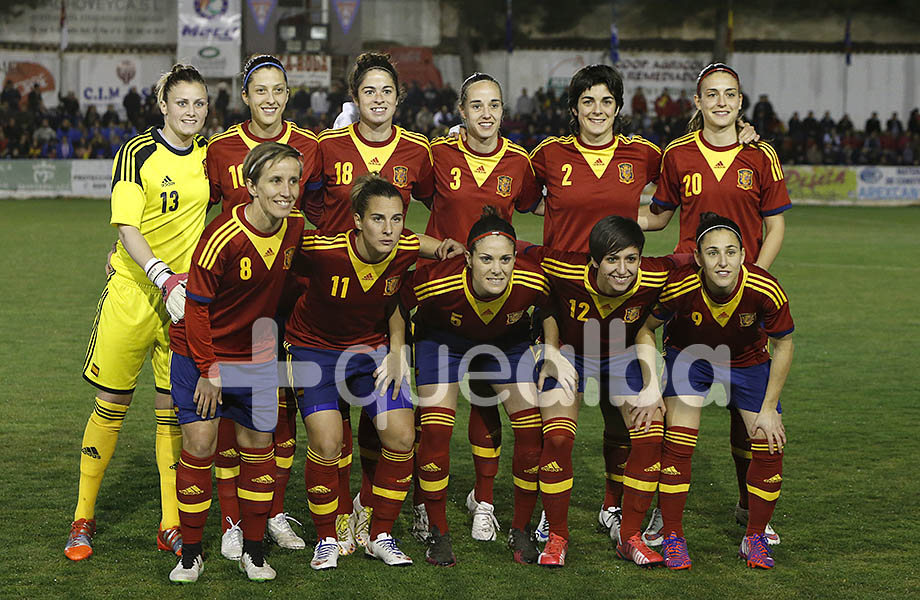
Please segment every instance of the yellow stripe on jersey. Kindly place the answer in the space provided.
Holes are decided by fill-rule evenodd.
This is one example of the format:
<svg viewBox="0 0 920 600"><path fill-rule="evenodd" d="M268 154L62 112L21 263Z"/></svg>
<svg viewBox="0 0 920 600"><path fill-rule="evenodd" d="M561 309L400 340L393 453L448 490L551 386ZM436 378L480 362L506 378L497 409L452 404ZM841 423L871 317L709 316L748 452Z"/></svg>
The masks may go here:
<svg viewBox="0 0 920 600"><path fill-rule="evenodd" d="M461 273L442 278L435 279L418 285L413 288L413 291L417 294L426 292L433 288L441 287L446 284L450 284L459 282L464 277L464 273Z"/></svg>
<svg viewBox="0 0 920 600"><path fill-rule="evenodd" d="M694 290L700 287L700 280L697 273L686 277L681 281L666 285L663 290L659 300L661 302L665 302Z"/></svg>
<svg viewBox="0 0 920 600"><path fill-rule="evenodd" d="M311 130L302 128L298 126L292 122L289 122L291 126L292 131L296 132L306 137L316 140L317 137Z"/></svg>
<svg viewBox="0 0 920 600"><path fill-rule="evenodd" d="M544 275L523 271L515 271L512 272L511 283L523 285L542 291L544 294L548 295L550 290L548 282Z"/></svg>
<svg viewBox="0 0 920 600"><path fill-rule="evenodd" d="M459 281L449 286L437 288L425 293L416 296L417 300L421 301L429 298L435 296L450 292L463 290L463 281Z"/></svg>
<svg viewBox="0 0 920 600"><path fill-rule="evenodd" d="M770 161L772 174L773 174L774 181L781 181L784 177L782 170L781 163L778 156L775 151L769 143L763 141L759 141L755 145L766 154Z"/></svg>
<svg viewBox="0 0 920 600"><path fill-rule="evenodd" d="M666 146L663 154L667 154L672 148L686 144L694 141L695 139L696 132L691 132L680 137L674 140Z"/></svg>
<svg viewBox="0 0 920 600"><path fill-rule="evenodd" d="M554 143L567 144L571 144L575 139L571 136L566 136L562 137L550 136L542 142L532 151L530 155L531 159L535 156L538 151L545 146Z"/></svg>
<svg viewBox="0 0 920 600"><path fill-rule="evenodd" d="M223 248L236 234L240 232L240 226L238 222L230 220L220 227L212 234L199 257L198 265L206 270L210 270L216 261L218 255Z"/></svg>
<svg viewBox="0 0 920 600"><path fill-rule="evenodd" d="M637 135L627 136L620 134L619 138L620 137L623 142L627 144L638 143L652 148L659 154L661 154L661 150L659 146L653 143L641 136Z"/></svg>
<svg viewBox="0 0 920 600"><path fill-rule="evenodd" d="M540 265L545 269L551 269L561 277L574 276L580 279L583 275L585 271L586 265L582 264L578 265L567 263L550 258L544 258Z"/></svg>
<svg viewBox="0 0 920 600"><path fill-rule="evenodd" d="M774 281L768 278L755 273L748 273L748 281L755 282L766 288L773 290L781 304L787 302L788 300L781 287Z"/></svg>

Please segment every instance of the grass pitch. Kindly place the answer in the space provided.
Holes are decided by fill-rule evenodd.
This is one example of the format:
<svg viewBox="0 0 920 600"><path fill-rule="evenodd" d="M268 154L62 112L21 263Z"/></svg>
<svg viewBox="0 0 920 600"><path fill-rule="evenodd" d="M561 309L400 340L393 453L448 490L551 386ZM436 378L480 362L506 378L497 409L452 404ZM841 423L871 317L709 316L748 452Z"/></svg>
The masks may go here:
<svg viewBox="0 0 920 600"><path fill-rule="evenodd" d="M172 587L166 578L176 558L154 550L159 511L151 375L146 367L99 497L93 558L73 564L62 553L75 501L82 431L92 407L93 390L79 375L98 297L104 283L103 261L114 237L106 202L95 200L0 201L0 252L2 256L0 375L0 429L2 436L0 503L4 516L0 594L3 598L147 598L152 597L227 598L250 594L280 598L326 597L333 598L589 598L720 597L825 598L912 597L920 587L920 571L912 553L917 535L916 423L920 417L914 374L920 321L913 305L920 288L917 236L920 208L796 208L788 213L786 241L774 271L787 291L797 328L795 361L782 398L788 437L783 490L773 522L783 541L775 550L777 566L772 572L753 572L735 555L743 530L732 517L737 491L728 445L728 415L715 405L705 410L685 519L686 533L694 565L692 572L645 571L617 559L608 538L594 530L602 495L601 420L596 408L583 407L575 449L576 480L570 516L572 536L567 567L555 571L515 565L502 541L482 544L471 540L463 500L474 482L462 405L456 423L448 511L459 565L445 570L424 564L424 549L408 536L408 509L394 531L417 564L396 570L357 555L342 559L334 572L316 573L309 568L310 551L295 553L270 548L270 561L280 574L275 582L251 585L219 552L219 512L215 501L205 534L206 570L198 586ZM301 425L286 510L306 524L304 538L313 538L302 479L306 439ZM511 518L510 430L505 431L506 449L496 487L497 517L506 528ZM646 254L666 254L676 241L676 222L667 231L649 234ZM540 240L542 224L538 218L516 217L519 238ZM423 232L426 210L414 205L409 218L410 227Z"/></svg>

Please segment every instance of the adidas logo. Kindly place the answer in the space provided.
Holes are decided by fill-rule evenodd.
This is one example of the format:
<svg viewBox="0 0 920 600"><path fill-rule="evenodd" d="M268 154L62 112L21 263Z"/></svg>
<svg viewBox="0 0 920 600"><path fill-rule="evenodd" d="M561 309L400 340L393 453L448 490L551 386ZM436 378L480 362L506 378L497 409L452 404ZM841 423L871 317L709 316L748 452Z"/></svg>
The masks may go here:
<svg viewBox="0 0 920 600"><path fill-rule="evenodd" d="M161 187L166 187L170 186L175 185L175 183L168 175L166 176L165 176L161 183Z"/></svg>
<svg viewBox="0 0 920 600"><path fill-rule="evenodd" d="M556 461L553 461L541 467L540 466L540 470L547 472L560 472L563 470Z"/></svg>
<svg viewBox="0 0 920 600"><path fill-rule="evenodd" d="M717 168L724 169L725 167L722 161L718 161L714 168Z"/></svg>
<svg viewBox="0 0 920 600"><path fill-rule="evenodd" d="M656 463L644 469L645 472L656 472L661 470L660 463L661 462L656 462Z"/></svg>
<svg viewBox="0 0 920 600"><path fill-rule="evenodd" d="M482 316L486 316L494 314L492 310L490 309L486 309L482 314Z"/></svg>
<svg viewBox="0 0 920 600"><path fill-rule="evenodd" d="M178 491L178 493L184 495L189 496L201 494L203 493L203 490L196 485L193 485Z"/></svg>
<svg viewBox="0 0 920 600"><path fill-rule="evenodd" d="M226 458L233 458L237 456L238 456L237 452L235 449L231 448L232 449L225 450L220 452L219 455Z"/></svg>
<svg viewBox="0 0 920 600"><path fill-rule="evenodd" d="M603 160L601 158L597 158L595 162L594 161L594 166L600 166L604 164Z"/></svg>
<svg viewBox="0 0 920 600"><path fill-rule="evenodd" d="M674 466L670 466L659 470L662 474L675 476L681 474Z"/></svg>
<svg viewBox="0 0 920 600"><path fill-rule="evenodd" d="M178 462L174 463L175 464L170 465L169 469L172 470L176 471L178 466Z"/></svg>
<svg viewBox="0 0 920 600"><path fill-rule="evenodd" d="M412 477L411 473L410 475L404 478L400 479L397 480L397 483L410 483L412 480L413 475Z"/></svg>
<svg viewBox="0 0 920 600"><path fill-rule="evenodd" d="M276 448L287 448L294 447L296 443L296 442L293 438L291 439L285 440L284 442L278 443L275 444Z"/></svg>
<svg viewBox="0 0 920 600"><path fill-rule="evenodd" d="M726 319L730 316L725 312L723 311L719 316L720 319Z"/></svg>
<svg viewBox="0 0 920 600"><path fill-rule="evenodd" d="M84 454L92 458L97 459L101 458L96 448L94 447L83 447L81 451Z"/></svg>
<svg viewBox="0 0 920 600"><path fill-rule="evenodd" d="M427 472L438 472L442 469L435 464L436 463L431 462L420 467L419 466L420 470Z"/></svg>
<svg viewBox="0 0 920 600"><path fill-rule="evenodd" d="M331 493L332 490L329 488L321 485L317 485L307 490L308 494L314 494L319 495Z"/></svg>
<svg viewBox="0 0 920 600"><path fill-rule="evenodd" d="M250 480L254 483L261 484L269 485L274 483L274 479L270 475L266 474L256 478Z"/></svg>
<svg viewBox="0 0 920 600"><path fill-rule="evenodd" d="M538 471L538 466L534 466L534 467L523 470L525 474L536 474Z"/></svg>
<svg viewBox="0 0 920 600"><path fill-rule="evenodd" d="M625 469L626 464L625 462L621 464L618 464L617 467L619 469Z"/></svg>
<svg viewBox="0 0 920 600"><path fill-rule="evenodd" d="M611 306L608 304L604 304L602 307L603 310L607 311L611 310Z"/></svg>
<svg viewBox="0 0 920 600"><path fill-rule="evenodd" d="M376 157L374 157L370 162L369 164L373 166L380 166L380 162L378 158Z"/></svg>
<svg viewBox="0 0 920 600"><path fill-rule="evenodd" d="M366 281L370 281L374 279L374 277L373 273L368 272L365 276L362 277L362 280Z"/></svg>
<svg viewBox="0 0 920 600"><path fill-rule="evenodd" d="M275 252L271 249L273 248L268 248L264 254L262 255L265 257L269 257L274 256Z"/></svg>
<svg viewBox="0 0 920 600"><path fill-rule="evenodd" d="M765 480L764 479L764 483L779 483L783 480L782 479L781 475L777 474Z"/></svg>
<svg viewBox="0 0 920 600"><path fill-rule="evenodd" d="M483 166L481 164L476 170L477 173L485 173L485 170Z"/></svg>

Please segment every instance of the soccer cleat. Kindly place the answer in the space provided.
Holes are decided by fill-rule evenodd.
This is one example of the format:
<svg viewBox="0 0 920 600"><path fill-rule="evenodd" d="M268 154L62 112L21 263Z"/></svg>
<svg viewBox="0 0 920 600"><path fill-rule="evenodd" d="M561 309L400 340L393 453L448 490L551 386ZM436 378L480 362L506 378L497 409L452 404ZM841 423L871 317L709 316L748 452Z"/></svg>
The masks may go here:
<svg viewBox="0 0 920 600"><path fill-rule="evenodd" d="M306 546L304 540L295 533L290 524L290 520L302 527L301 523L292 517L285 513L279 513L268 519L266 530L269 538L282 548L292 550L303 550Z"/></svg>
<svg viewBox="0 0 920 600"><path fill-rule="evenodd" d="M243 534L238 520L235 524L230 517L225 517L230 526L223 534L221 540L221 553L223 557L229 560L237 561L241 559L243 552Z"/></svg>
<svg viewBox="0 0 920 600"><path fill-rule="evenodd" d="M169 580L174 583L178 583L182 584L189 583L194 583L198 581L200 575L204 570L203 560L200 554L193 558L187 567L181 558L169 575Z"/></svg>
<svg viewBox="0 0 920 600"><path fill-rule="evenodd" d="M353 503L354 510L351 515L349 523L354 534L355 542L360 546L366 547L370 541L370 534L369 532L372 514L372 508L363 506L360 501L360 493L355 496Z"/></svg>
<svg viewBox="0 0 920 600"><path fill-rule="evenodd" d="M648 524L642 535L642 541L648 546L660 546L664 540L660 530L663 528L663 522L660 509L656 507L653 510Z"/></svg>
<svg viewBox="0 0 920 600"><path fill-rule="evenodd" d="M426 506L422 504L412 506L413 514L413 523L410 531L414 538L421 543L426 543L430 534L429 527L429 523Z"/></svg>
<svg viewBox="0 0 920 600"><path fill-rule="evenodd" d="M541 519L534 533L535 540L540 543L544 543L548 540L549 532L549 522L546 516L545 510L541 512Z"/></svg>
<svg viewBox="0 0 920 600"><path fill-rule="evenodd" d="M747 565L752 568L770 569L774 567L774 560L771 555L771 551L767 540L765 534L755 534L743 537L739 550L739 556L747 561Z"/></svg>
<svg viewBox="0 0 920 600"><path fill-rule="evenodd" d="M623 543L618 542L616 552L618 557L625 560L631 560L638 566L646 568L652 568L664 564L664 558L659 554L648 547L637 532Z"/></svg>
<svg viewBox="0 0 920 600"><path fill-rule="evenodd" d="M622 518L622 512L620 507L607 507L600 510L598 517L599 527L608 532L609 536L614 543L618 543L619 537L620 526Z"/></svg>
<svg viewBox="0 0 920 600"><path fill-rule="evenodd" d="M261 565L257 565L248 553L243 553L239 561L239 570L244 573L250 581L269 581L275 579L276 572L263 557Z"/></svg>
<svg viewBox="0 0 920 600"><path fill-rule="evenodd" d="M764 534L768 544L772 546L780 544L780 538L771 525L771 523L768 523L765 528ZM746 527L748 522L749 510L741 507L740 504L736 504L735 511L735 517L738 524Z"/></svg>
<svg viewBox="0 0 920 600"><path fill-rule="evenodd" d="M96 524L94 519L79 519L72 522L70 534L64 550L66 557L73 561L79 561L90 557L93 553L91 542L96 529Z"/></svg>
<svg viewBox="0 0 920 600"><path fill-rule="evenodd" d="M533 564L537 562L540 552L536 544L535 535L531 532L529 524L525 530L514 528L509 529L508 545L513 553L513 560L520 564Z"/></svg>
<svg viewBox="0 0 920 600"><path fill-rule="evenodd" d="M171 552L181 557L182 551L182 539L179 525L165 530L159 529L157 536L157 546L158 550Z"/></svg>
<svg viewBox="0 0 920 600"><path fill-rule="evenodd" d="M335 524L337 536L337 541L339 548L339 555L346 556L352 554L356 549L355 536L350 524L350 515L346 514L338 514L336 518Z"/></svg>
<svg viewBox="0 0 920 600"><path fill-rule="evenodd" d="M455 566L457 561L452 549L452 541L449 533L441 534L435 525L430 531L425 543L427 544L426 555L426 561L431 564L438 566L447 567Z"/></svg>
<svg viewBox="0 0 920 600"><path fill-rule="evenodd" d="M474 489L469 494L466 501L467 506L473 516L471 531L471 536L475 539L481 541L494 541L497 537L497 532L500 528L499 524L494 514L494 506L486 502L476 502Z"/></svg>
<svg viewBox="0 0 920 600"><path fill-rule="evenodd" d="M389 566L407 566L412 565L412 559L400 550L395 539L386 533L381 533L374 539L369 541L365 549L366 556L379 559Z"/></svg>
<svg viewBox="0 0 920 600"><path fill-rule="evenodd" d="M568 542L565 538L551 532L547 542L539 556L537 561L539 565L552 568L564 567L567 550Z"/></svg>
<svg viewBox="0 0 920 600"><path fill-rule="evenodd" d="M331 537L327 537L316 544L311 565L312 570L323 570L336 568L340 549L337 539Z"/></svg>
<svg viewBox="0 0 920 600"><path fill-rule="evenodd" d="M665 564L670 570L678 570L691 569L692 563L687 550L687 546L685 538L677 535L676 532L671 532L668 536L664 537L662 547Z"/></svg>

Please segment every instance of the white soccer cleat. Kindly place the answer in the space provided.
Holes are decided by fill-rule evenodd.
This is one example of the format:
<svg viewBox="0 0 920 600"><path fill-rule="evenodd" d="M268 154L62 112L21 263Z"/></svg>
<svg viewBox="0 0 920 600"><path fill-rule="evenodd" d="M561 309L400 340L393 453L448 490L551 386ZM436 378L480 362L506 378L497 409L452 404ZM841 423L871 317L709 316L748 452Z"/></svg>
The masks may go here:
<svg viewBox="0 0 920 600"><path fill-rule="evenodd" d="M239 521L235 523L228 517L226 517L227 522L230 523L230 527L223 534L221 540L221 554L225 559L237 561L242 557L243 551L243 535Z"/></svg>
<svg viewBox="0 0 920 600"><path fill-rule="evenodd" d="M780 545L780 538L779 536L772 527L771 523L768 523L765 527L764 535L769 546ZM735 511L735 517L738 524L746 527L748 522L749 513L749 509L745 509L736 504Z"/></svg>
<svg viewBox="0 0 920 600"><path fill-rule="evenodd" d="M340 549L337 539L331 537L327 537L316 544L311 565L312 570L324 570L336 568Z"/></svg>
<svg viewBox="0 0 920 600"><path fill-rule="evenodd" d="M413 505L413 523L410 531L414 538L421 543L426 543L430 535L430 529L426 506L423 503L418 505Z"/></svg>
<svg viewBox="0 0 920 600"><path fill-rule="evenodd" d="M648 524L641 537L643 542L649 547L662 545L664 538L661 532L663 525L660 508L655 507L653 510Z"/></svg>
<svg viewBox="0 0 920 600"><path fill-rule="evenodd" d="M372 514L372 508L363 506L360 501L360 493L355 496L353 503L354 509L350 517L349 523L354 534L355 541L358 546L366 547L370 541L370 532L369 532Z"/></svg>
<svg viewBox="0 0 920 600"><path fill-rule="evenodd" d="M346 556L352 554L356 549L356 545L354 533L351 527L350 520L350 515L346 514L338 514L336 518L335 524L337 536L337 543L339 547L339 555Z"/></svg>
<svg viewBox="0 0 920 600"><path fill-rule="evenodd" d="M304 540L295 533L290 524L290 520L302 527L301 523L292 517L285 513L280 513L268 519L266 528L269 538L281 548L292 550L300 550L305 549L306 545Z"/></svg>
<svg viewBox="0 0 920 600"><path fill-rule="evenodd" d="M412 559L400 550L395 539L385 533L380 533L377 537L369 542L366 547L365 552L367 556L379 559L389 566L408 566L412 564Z"/></svg>
<svg viewBox="0 0 920 600"><path fill-rule="evenodd" d="M239 563L239 570L244 573L250 581L269 581L275 579L276 572L263 557L262 565L256 565L248 553L243 553Z"/></svg>
<svg viewBox="0 0 920 600"><path fill-rule="evenodd" d="M497 532L501 528L494 514L494 506L486 502L476 502L474 489L468 496L466 502L468 508L473 516L471 531L471 535L475 540L482 541L493 541L497 539Z"/></svg>
<svg viewBox="0 0 920 600"><path fill-rule="evenodd" d="M184 568L182 559L180 558L175 568L170 572L169 577L170 581L174 583L194 583L198 581L200 575L204 570L203 560L200 554L194 558L191 566L188 568Z"/></svg>
<svg viewBox="0 0 920 600"><path fill-rule="evenodd" d="M619 544L619 534L622 517L621 507L605 507L600 510L598 517L598 522L600 527L607 530L610 538L615 544Z"/></svg>
<svg viewBox="0 0 920 600"><path fill-rule="evenodd" d="M537 527L534 533L535 540L540 543L546 543L549 538L549 529L550 525L544 509L541 513L541 518Z"/></svg>

